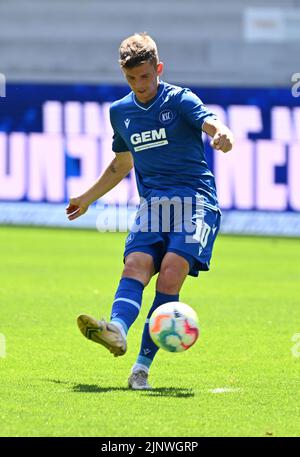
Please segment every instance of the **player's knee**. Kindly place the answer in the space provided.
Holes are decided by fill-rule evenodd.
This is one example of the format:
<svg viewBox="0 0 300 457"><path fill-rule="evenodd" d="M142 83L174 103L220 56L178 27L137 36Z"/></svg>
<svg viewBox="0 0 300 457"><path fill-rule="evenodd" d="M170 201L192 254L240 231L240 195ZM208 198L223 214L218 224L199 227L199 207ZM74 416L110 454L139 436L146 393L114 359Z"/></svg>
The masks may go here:
<svg viewBox="0 0 300 457"><path fill-rule="evenodd" d="M152 259L144 258L141 256L128 256L126 259L123 271L122 277L129 277L141 281L144 285L148 284L152 276L153 272L153 264Z"/></svg>
<svg viewBox="0 0 300 457"><path fill-rule="evenodd" d="M164 293L170 294L174 294L178 293L181 287L183 281L185 277L185 275L180 267L180 266L169 264L161 267L157 282L157 289Z"/></svg>

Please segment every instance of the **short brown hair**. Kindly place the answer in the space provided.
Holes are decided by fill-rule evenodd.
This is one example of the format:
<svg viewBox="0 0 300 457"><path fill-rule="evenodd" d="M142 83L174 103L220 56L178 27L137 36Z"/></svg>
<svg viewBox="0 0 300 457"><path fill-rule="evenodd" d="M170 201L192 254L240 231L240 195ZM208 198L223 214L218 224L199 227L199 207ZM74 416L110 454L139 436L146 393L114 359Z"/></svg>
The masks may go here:
<svg viewBox="0 0 300 457"><path fill-rule="evenodd" d="M153 65L157 65L159 62L159 58L156 44L154 40L145 32L143 33L136 33L123 40L121 44L119 49L119 53L120 57L119 62L122 68L132 68L141 64L149 60Z"/></svg>

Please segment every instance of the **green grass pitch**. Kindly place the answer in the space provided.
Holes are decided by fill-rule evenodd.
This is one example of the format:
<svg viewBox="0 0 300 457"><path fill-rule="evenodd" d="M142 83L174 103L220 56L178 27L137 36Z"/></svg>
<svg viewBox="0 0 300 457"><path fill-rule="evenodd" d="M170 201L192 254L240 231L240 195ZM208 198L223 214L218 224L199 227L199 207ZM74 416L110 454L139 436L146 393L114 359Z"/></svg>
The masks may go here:
<svg viewBox="0 0 300 457"><path fill-rule="evenodd" d="M181 292L181 300L192 306L198 313L201 326L201 338L187 353L174 354L160 351L152 367L150 382L155 389L150 392L136 392L127 390L127 377L138 352L143 323L154 294L155 278L145 290L142 311L129 333L127 355L116 359L102 347L85 339L76 327L76 316L83 312L97 316L109 316L111 304L122 269L122 257L125 234L111 234L90 231L0 227L0 332L6 341L6 357L0 357L0 436L142 436L146 437L225 436L300 436L300 392L299 386L300 358L293 356L293 335L300 332L299 296L300 270L300 240L219 236L215 247L211 271L196 278L188 278Z"/></svg>

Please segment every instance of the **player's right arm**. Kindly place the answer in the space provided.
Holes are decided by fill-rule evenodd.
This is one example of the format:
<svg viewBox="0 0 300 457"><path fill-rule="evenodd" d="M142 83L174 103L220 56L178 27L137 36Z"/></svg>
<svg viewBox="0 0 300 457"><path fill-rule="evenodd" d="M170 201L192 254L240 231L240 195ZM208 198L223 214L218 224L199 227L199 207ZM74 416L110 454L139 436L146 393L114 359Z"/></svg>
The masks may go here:
<svg viewBox="0 0 300 457"><path fill-rule="evenodd" d="M96 182L80 196L70 198L69 204L66 209L66 213L69 220L73 220L84 214L87 210L91 203L97 200L116 186L129 172L133 166L133 161L131 153L128 150L127 152L117 153L115 157L110 164Z"/></svg>

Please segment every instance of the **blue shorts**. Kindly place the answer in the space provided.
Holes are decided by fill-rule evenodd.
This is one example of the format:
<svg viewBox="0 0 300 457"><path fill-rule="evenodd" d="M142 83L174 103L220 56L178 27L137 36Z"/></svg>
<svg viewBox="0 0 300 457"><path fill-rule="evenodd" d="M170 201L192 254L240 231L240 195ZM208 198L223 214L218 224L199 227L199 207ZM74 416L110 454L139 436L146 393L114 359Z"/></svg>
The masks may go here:
<svg viewBox="0 0 300 457"><path fill-rule="evenodd" d="M124 260L128 254L135 252L144 252L150 254L153 258L155 269L158 273L162 260L167 252L173 252L181 256L187 260L190 266L189 275L197 277L200 271L209 271L210 263L214 243L220 227L221 212L213 210L206 206L199 209L198 204L194 201L184 205L187 211L183 211L179 209L175 216L175 208L170 213L168 209L165 219L168 221L167 227L162 224L164 209L158 207L161 206L161 201L156 205L152 204L151 215L148 202L140 207L137 213L134 226L127 237L125 244Z"/></svg>

